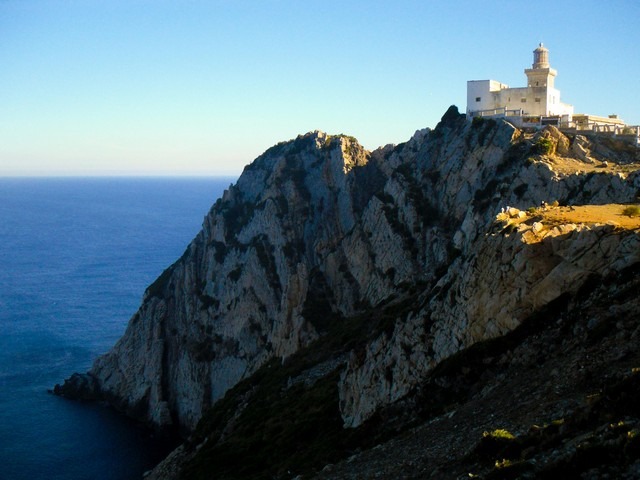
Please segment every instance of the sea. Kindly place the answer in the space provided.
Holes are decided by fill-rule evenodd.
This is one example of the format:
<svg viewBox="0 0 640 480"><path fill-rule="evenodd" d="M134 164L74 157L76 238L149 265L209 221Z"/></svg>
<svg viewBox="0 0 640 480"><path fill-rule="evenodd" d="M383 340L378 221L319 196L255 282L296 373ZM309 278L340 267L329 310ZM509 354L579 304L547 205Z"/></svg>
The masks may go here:
<svg viewBox="0 0 640 480"><path fill-rule="evenodd" d="M108 351L123 333L129 320L139 307L144 290L167 267L177 259L200 229L204 218L213 203L235 179L230 177L170 178L0 178L0 480L54 479L65 480L137 480L167 454L171 446L140 425L110 408L100 404L71 401L51 395L48 391L73 373L87 371L97 356Z"/></svg>

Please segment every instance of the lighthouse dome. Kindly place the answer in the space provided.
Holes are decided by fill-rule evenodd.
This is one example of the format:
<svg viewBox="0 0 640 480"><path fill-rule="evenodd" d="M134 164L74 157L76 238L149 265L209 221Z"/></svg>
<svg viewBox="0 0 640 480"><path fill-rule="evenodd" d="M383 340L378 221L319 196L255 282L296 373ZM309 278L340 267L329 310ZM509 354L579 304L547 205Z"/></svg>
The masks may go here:
<svg viewBox="0 0 640 480"><path fill-rule="evenodd" d="M532 68L535 69L545 69L550 67L549 62L549 50L544 47L541 42L538 47L533 51L534 57Z"/></svg>

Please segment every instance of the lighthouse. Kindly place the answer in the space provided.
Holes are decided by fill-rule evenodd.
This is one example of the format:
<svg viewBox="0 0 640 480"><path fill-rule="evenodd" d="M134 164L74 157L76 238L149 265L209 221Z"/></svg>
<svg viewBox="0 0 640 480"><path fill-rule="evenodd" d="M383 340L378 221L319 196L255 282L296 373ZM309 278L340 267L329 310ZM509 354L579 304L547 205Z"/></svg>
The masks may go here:
<svg viewBox="0 0 640 480"><path fill-rule="evenodd" d="M573 106L560 102L560 91L555 88L555 79L558 72L550 66L549 51L541 42L533 52L533 62L530 68L526 68L524 72L527 78L527 86L514 88L495 80L473 80L467 82L467 116L474 116L479 115L486 116L507 116L533 119L543 117L561 117L566 121L570 120L573 114Z"/></svg>
<svg viewBox="0 0 640 480"><path fill-rule="evenodd" d="M550 68L549 59L549 51L540 43L538 47L533 51L534 57L532 68L529 69L525 69L525 75L527 76L529 88L544 87L554 88L554 82L557 72L555 69Z"/></svg>

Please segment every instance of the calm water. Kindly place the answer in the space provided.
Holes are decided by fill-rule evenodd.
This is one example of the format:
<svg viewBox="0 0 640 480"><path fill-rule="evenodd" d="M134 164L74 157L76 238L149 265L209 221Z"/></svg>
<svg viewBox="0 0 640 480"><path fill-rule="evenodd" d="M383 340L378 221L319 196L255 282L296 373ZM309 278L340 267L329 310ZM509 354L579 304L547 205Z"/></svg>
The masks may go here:
<svg viewBox="0 0 640 480"><path fill-rule="evenodd" d="M137 425L111 410L97 405L72 402L49 395L47 390L74 372L87 370L96 356L108 350L123 333L127 322L139 305L143 291L163 270L177 259L198 231L209 208L231 182L231 178L169 179L0 179L0 479L124 480L138 478L164 455L166 447Z"/></svg>

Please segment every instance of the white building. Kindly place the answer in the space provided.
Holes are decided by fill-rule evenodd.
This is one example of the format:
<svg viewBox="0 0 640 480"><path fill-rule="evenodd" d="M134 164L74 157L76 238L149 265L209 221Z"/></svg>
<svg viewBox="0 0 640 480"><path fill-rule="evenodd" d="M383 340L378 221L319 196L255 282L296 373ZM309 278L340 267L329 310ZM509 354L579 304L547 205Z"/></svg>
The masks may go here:
<svg viewBox="0 0 640 480"><path fill-rule="evenodd" d="M533 67L524 71L527 77L527 87L511 88L507 85L494 80L473 80L467 82L467 114L469 118L477 116L496 117L517 117L517 123L548 123L566 123L571 122L574 110L572 105L565 104L560 101L560 91L554 87L554 83L557 71L549 66L549 51L541 43L533 52Z"/></svg>

